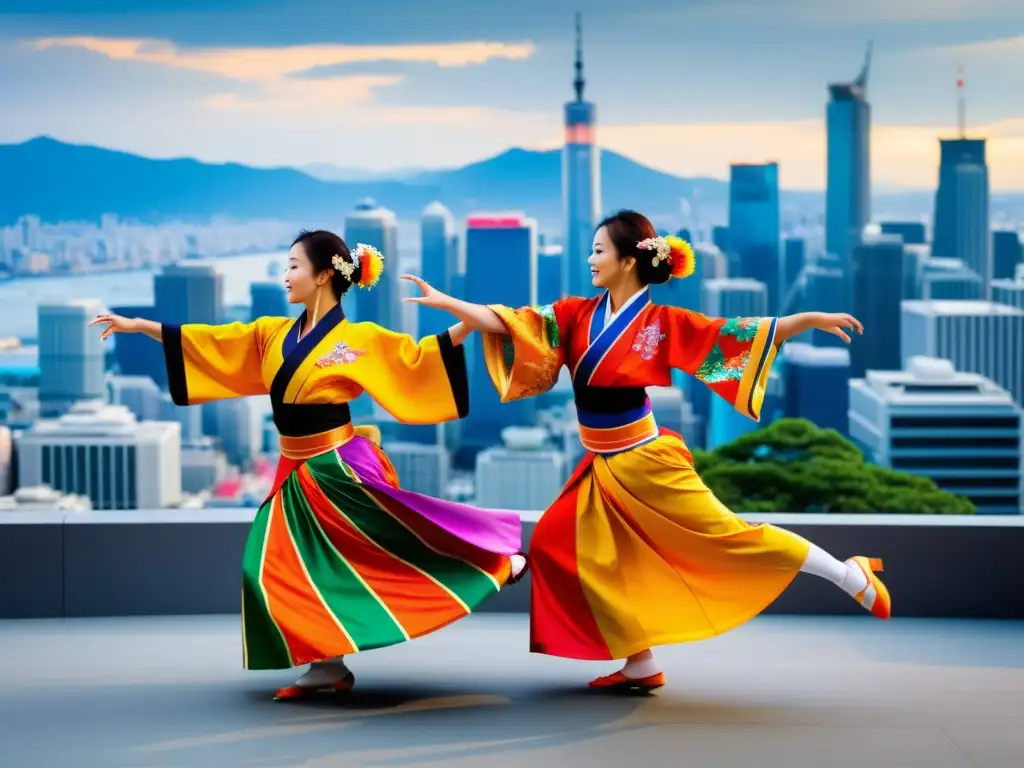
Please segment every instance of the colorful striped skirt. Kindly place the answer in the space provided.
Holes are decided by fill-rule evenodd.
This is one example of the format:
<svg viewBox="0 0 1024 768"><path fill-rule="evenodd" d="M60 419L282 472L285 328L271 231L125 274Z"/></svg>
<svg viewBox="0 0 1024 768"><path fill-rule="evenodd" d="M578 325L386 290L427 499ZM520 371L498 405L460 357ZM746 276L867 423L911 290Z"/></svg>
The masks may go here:
<svg viewBox="0 0 1024 768"><path fill-rule="evenodd" d="M679 436L664 429L651 441L621 453L586 456L562 493L537 524L530 543L531 583L531 651L538 653L584 660L621 659L655 646L705 639L732 629L759 614L787 588L805 561L809 545L802 537L769 525L750 525L729 511L704 484L693 468L691 455Z"/></svg>
<svg viewBox="0 0 1024 768"><path fill-rule="evenodd" d="M242 622L245 669L280 669L395 644L433 632L472 612L505 584L510 575L509 556L522 549L520 519L514 512L480 509L400 490L393 467L381 449L366 437L355 436L341 446L303 461L282 458L275 490L258 511L244 552Z"/></svg>

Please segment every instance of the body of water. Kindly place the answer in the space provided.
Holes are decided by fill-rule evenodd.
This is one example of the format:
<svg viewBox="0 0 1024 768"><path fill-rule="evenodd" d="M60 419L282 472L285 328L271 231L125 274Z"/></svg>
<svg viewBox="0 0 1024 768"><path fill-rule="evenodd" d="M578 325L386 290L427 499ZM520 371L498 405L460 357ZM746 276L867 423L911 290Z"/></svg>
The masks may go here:
<svg viewBox="0 0 1024 768"><path fill-rule="evenodd" d="M3 309L0 325L0 338L13 336L25 339L36 338L38 305L51 300L96 299L108 306L152 304L154 300L153 277L160 269L40 278L17 279L0 283L0 305ZM253 282L272 280L283 280L287 251L198 260L189 263L213 264L224 276L224 302L226 306L250 304L250 287Z"/></svg>

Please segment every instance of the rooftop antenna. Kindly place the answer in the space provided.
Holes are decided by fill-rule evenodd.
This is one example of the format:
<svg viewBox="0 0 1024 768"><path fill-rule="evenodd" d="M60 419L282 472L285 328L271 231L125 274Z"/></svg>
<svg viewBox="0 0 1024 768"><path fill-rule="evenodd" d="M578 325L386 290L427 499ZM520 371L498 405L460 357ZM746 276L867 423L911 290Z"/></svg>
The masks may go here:
<svg viewBox="0 0 1024 768"><path fill-rule="evenodd" d="M861 91L866 92L868 84L869 78L873 47L873 41L869 40L867 44L864 63L860 72L854 81L854 83Z"/></svg>
<svg viewBox="0 0 1024 768"><path fill-rule="evenodd" d="M957 71L957 79L956 83L957 93L958 129L960 138L964 140L966 133L965 125L966 121L965 87L964 70L963 64L958 64Z"/></svg>
<svg viewBox="0 0 1024 768"><path fill-rule="evenodd" d="M575 18L576 49L575 60L575 74L574 86L577 102L582 102L583 98L585 82L583 74L583 60L582 37L581 14L577 12Z"/></svg>

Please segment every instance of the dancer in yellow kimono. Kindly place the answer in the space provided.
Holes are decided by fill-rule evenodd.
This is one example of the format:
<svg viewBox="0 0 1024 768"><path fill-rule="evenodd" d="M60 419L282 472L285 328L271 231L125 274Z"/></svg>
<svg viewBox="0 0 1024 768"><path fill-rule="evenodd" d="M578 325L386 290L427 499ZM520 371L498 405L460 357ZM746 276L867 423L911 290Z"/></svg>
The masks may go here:
<svg viewBox="0 0 1024 768"><path fill-rule="evenodd" d="M339 300L353 286L372 288L383 269L382 255L364 244L351 251L335 233L303 232L291 247L285 280L290 302L307 306L300 318L262 318L247 324L173 326L103 314L92 323L106 326L102 334L141 332L163 343L171 395L177 405L194 405L225 398L269 394L280 439L281 458L273 490L256 514L243 558L242 633L245 668L266 670L312 664L295 685L278 691L277 699L297 698L317 690L346 692L355 681L343 659L345 655L396 644L431 632L465 616L504 585L518 580L527 565L521 549L521 523L516 513L485 510L400 490L393 467L379 446L379 434L352 425L348 403L365 391L400 422L427 424L464 418L469 406L462 326L418 342L369 322L347 322Z"/></svg>
<svg viewBox="0 0 1024 768"><path fill-rule="evenodd" d="M644 387L670 385L673 367L690 373L748 417L758 421L768 374L782 342L813 327L850 340L844 329L864 330L850 315L809 313L776 318L711 319L688 309L652 304L648 286L693 273L693 249L679 238L660 238L646 217L626 210L602 222L596 232L590 262L593 284L605 292L594 298L567 297L543 308L487 307L454 300L414 277L423 294L411 300L451 312L470 328L483 330L486 366L504 402L548 391L564 364L572 374L581 440L588 452L562 492L538 522L529 547L532 578L531 651L584 660L626 659L620 671L593 680L591 686L614 690L651 690L666 682L651 650L653 646L699 640L728 631L759 614L803 571L831 580L880 619L890 616L890 597L876 574L882 563L860 556L842 562L797 535L770 525L749 525L722 505L697 475L682 437L656 425Z"/></svg>

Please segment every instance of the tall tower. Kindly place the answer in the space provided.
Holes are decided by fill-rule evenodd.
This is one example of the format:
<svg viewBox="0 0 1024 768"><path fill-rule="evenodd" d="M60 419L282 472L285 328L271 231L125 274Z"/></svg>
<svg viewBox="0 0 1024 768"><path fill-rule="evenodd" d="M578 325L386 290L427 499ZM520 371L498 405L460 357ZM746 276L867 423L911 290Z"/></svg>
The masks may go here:
<svg viewBox="0 0 1024 768"><path fill-rule="evenodd" d="M964 90L965 86L962 69L958 69L957 88L958 138L940 140L940 156L939 179L934 208L932 253L934 257L960 258L981 278L985 297L989 295L993 272L989 210L990 195L989 178L986 156L986 138L966 138Z"/></svg>
<svg viewBox="0 0 1024 768"><path fill-rule="evenodd" d="M587 296L593 293L589 267L586 262L592 250L593 232L600 215L600 150L595 141L595 105L584 100L585 81L583 71L581 19L578 12L576 16L575 99L565 104L565 138L562 175L564 221L564 257L562 291L567 294Z"/></svg>
<svg viewBox="0 0 1024 768"><path fill-rule="evenodd" d="M861 73L852 82L829 85L830 99L827 108L826 250L839 259L848 285L852 285L851 268L852 254L870 217L870 106L867 100L867 88L870 70L872 45L869 41Z"/></svg>

